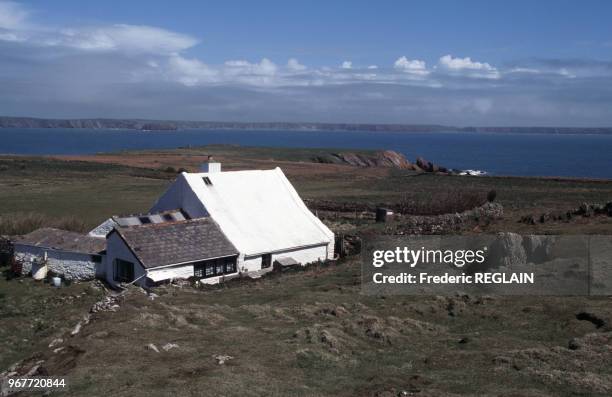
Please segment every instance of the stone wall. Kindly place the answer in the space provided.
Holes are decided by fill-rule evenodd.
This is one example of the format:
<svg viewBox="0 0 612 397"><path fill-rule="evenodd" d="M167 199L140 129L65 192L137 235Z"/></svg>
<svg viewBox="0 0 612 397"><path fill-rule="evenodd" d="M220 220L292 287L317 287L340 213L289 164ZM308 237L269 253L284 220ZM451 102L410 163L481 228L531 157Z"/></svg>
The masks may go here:
<svg viewBox="0 0 612 397"><path fill-rule="evenodd" d="M396 221L388 225L385 229L385 234L393 234L397 235L410 234L442 234L462 230L466 227L482 221L497 219L503 217L503 205L496 203L487 202L482 206L460 213L429 216L396 215Z"/></svg>
<svg viewBox="0 0 612 397"><path fill-rule="evenodd" d="M24 245L16 244L14 253L16 261L22 263L22 274L27 274L31 271L33 263L38 263L43 260L45 250L47 253L47 266L49 271L60 275L69 280L89 280L95 278L97 268L102 266L102 263L97 263L92 260L92 256L88 254L59 251Z"/></svg>

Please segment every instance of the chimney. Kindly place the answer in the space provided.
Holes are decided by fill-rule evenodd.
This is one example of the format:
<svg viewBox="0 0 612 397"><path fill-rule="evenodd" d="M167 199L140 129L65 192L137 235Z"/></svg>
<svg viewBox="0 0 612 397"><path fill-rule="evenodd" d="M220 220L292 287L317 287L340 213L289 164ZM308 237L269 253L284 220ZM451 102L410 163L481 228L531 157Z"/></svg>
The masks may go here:
<svg viewBox="0 0 612 397"><path fill-rule="evenodd" d="M201 172L206 173L212 173L221 172L221 163L214 160L213 158L214 157L209 155L207 161L202 164L200 168Z"/></svg>

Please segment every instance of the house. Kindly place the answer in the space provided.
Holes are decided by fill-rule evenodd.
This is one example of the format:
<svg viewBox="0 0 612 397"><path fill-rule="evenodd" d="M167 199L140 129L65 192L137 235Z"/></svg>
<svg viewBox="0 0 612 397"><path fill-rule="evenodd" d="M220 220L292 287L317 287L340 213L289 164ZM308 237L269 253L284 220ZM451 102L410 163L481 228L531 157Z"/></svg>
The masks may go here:
<svg viewBox="0 0 612 397"><path fill-rule="evenodd" d="M271 270L274 262L307 264L334 258L334 235L306 206L280 168L268 170L255 170L220 172L220 166L207 164L204 168L207 172L197 173L181 173L175 181L152 207L151 212L166 211L179 208L191 219L211 217L217 223L221 231L239 252L238 263L239 271L257 275Z"/></svg>
<svg viewBox="0 0 612 397"><path fill-rule="evenodd" d="M150 286L162 281L178 278L185 279L195 277L206 283L215 283L238 275L237 260L239 252L222 232L216 222L209 217L196 219L161 222L157 223L147 222L136 225L117 226L107 235L106 266L105 275L106 281L112 285L120 283L134 283L143 286Z"/></svg>
<svg viewBox="0 0 612 397"><path fill-rule="evenodd" d="M62 275L67 280L83 280L101 276L104 272L104 252L106 243L104 239L96 238L78 233L52 228L41 228L26 235L17 237L12 240L15 261L21 265L21 274L28 274L35 268L46 263L47 270Z"/></svg>

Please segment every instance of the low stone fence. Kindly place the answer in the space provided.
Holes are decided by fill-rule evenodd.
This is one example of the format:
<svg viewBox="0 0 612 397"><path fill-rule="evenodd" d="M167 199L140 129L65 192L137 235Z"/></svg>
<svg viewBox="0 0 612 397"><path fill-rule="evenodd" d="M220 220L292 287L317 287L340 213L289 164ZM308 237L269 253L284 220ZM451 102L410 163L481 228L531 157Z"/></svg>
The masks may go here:
<svg viewBox="0 0 612 397"><path fill-rule="evenodd" d="M394 215L394 222L388 224L385 228L384 234L404 235L402 234L441 234L464 230L468 226L484 221L488 221L501 218L503 215L503 206L498 203L487 202L483 205L470 210L459 213L430 216Z"/></svg>

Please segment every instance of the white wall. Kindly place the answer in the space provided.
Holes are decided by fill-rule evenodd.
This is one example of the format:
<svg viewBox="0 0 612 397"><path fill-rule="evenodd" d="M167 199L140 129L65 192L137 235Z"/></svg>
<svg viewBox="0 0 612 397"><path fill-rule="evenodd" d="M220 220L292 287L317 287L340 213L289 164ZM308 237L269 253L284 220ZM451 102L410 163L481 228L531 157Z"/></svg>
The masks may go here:
<svg viewBox="0 0 612 397"><path fill-rule="evenodd" d="M262 256L247 256L241 255L238 260L238 269L241 271L251 272L263 270L271 271L275 260L282 257L291 257L303 265L319 261L325 261L329 255L329 245L319 245L317 246L307 247L303 248L273 252L272 255L272 266L267 269L262 269Z"/></svg>
<svg viewBox="0 0 612 397"><path fill-rule="evenodd" d="M153 280L165 280L173 278L178 279L186 279L194 276L194 268L193 264L188 264L186 265L174 266L165 268L157 269L153 269L149 270L149 274Z"/></svg>
<svg viewBox="0 0 612 397"><path fill-rule="evenodd" d="M198 198L190 187L182 174L177 177L177 178L157 201L151 209L151 213L171 210L176 209L182 209L192 218L205 217L209 215L204 205Z"/></svg>
<svg viewBox="0 0 612 397"><path fill-rule="evenodd" d="M146 282L146 278L142 277L145 273L144 269L120 236L115 232L109 235L107 239L107 252L105 264L105 278L108 283L112 285L117 285L117 283L114 279L114 268L115 258L134 263L134 278L139 280L135 284L145 286Z"/></svg>
<svg viewBox="0 0 612 397"><path fill-rule="evenodd" d="M94 262L89 254L55 250L47 248L39 247L16 243L14 246L14 252L15 260L22 264L22 271L24 275L31 271L33 263L40 263L44 258L44 253L47 252L47 264L48 270L61 275L66 279L71 280L87 280L95 278L97 274L103 273L104 264L104 257L101 263Z"/></svg>

